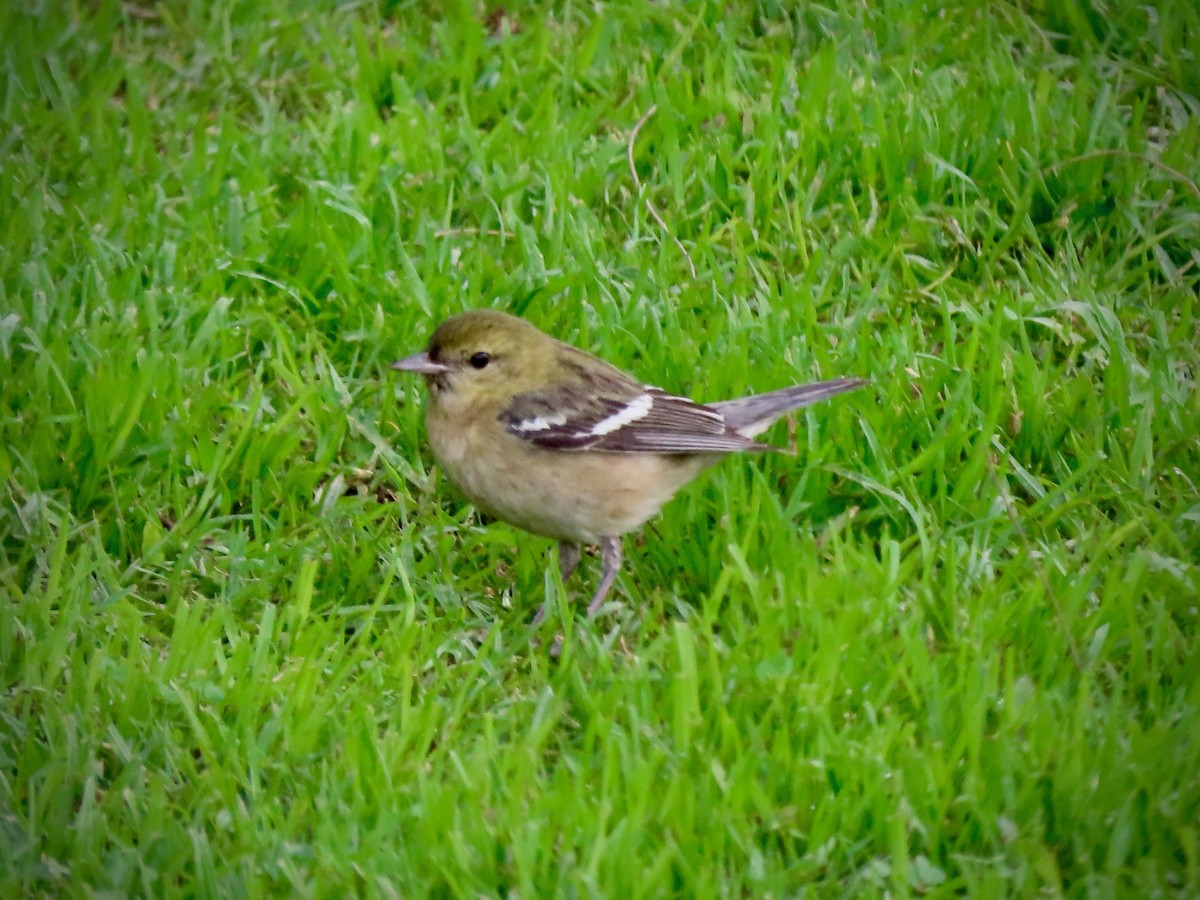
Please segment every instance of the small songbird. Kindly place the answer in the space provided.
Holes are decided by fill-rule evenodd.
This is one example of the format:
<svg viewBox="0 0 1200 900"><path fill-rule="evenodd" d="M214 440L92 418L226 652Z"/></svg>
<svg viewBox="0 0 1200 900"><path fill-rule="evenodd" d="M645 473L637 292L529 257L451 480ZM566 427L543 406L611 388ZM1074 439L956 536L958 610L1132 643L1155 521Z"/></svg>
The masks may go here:
<svg viewBox="0 0 1200 900"><path fill-rule="evenodd" d="M391 368L423 375L430 391L425 422L433 455L447 476L478 509L524 530L558 540L561 577L565 582L578 565L581 544L600 544L604 573L586 612L594 617L612 585L622 564L621 536L642 526L687 482L729 452L779 450L752 439L784 414L869 383L861 378L844 378L797 386L739 399L702 404L640 382L597 357L552 338L524 320L498 311L474 310L447 318L433 333L426 350L394 363Z"/></svg>

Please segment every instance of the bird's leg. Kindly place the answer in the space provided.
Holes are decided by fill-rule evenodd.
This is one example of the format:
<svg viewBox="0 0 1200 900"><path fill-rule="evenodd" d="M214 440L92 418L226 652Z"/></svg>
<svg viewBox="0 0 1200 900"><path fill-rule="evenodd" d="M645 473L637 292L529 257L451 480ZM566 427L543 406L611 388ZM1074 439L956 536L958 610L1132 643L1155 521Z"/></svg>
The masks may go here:
<svg viewBox="0 0 1200 900"><path fill-rule="evenodd" d="M580 561L581 555L581 547L577 544L565 541L560 541L558 553L559 557L561 581L565 583L575 571Z"/></svg>
<svg viewBox="0 0 1200 900"><path fill-rule="evenodd" d="M577 544L565 541L560 541L558 549L561 581L565 584L576 569L580 561L581 555L581 547ZM540 607L530 625L536 626L540 624L548 613L549 601L545 601Z"/></svg>
<svg viewBox="0 0 1200 900"><path fill-rule="evenodd" d="M622 564L622 553L620 537L610 536L602 539L601 544L603 568L602 578L594 596L587 609L588 618L595 616L617 576Z"/></svg>

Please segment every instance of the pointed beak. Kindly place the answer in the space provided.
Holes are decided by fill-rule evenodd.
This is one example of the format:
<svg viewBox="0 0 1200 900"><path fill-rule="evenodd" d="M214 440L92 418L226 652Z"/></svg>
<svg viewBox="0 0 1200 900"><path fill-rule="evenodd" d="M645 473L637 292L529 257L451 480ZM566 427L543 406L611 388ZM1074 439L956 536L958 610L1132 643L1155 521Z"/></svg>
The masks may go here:
<svg viewBox="0 0 1200 900"><path fill-rule="evenodd" d="M426 375L434 375L443 373L449 370L448 366L430 359L428 352L421 352L402 359L391 364L391 369Z"/></svg>

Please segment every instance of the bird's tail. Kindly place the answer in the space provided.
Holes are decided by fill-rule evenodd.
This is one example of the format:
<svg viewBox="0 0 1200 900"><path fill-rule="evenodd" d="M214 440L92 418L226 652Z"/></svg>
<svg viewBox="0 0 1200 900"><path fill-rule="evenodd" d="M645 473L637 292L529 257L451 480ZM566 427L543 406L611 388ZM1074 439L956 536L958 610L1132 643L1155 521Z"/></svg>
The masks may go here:
<svg viewBox="0 0 1200 900"><path fill-rule="evenodd" d="M784 414L790 411L808 406L839 394L853 390L871 383L861 378L848 377L785 388L763 394L707 404L724 415L726 426L747 438L752 438L763 431Z"/></svg>

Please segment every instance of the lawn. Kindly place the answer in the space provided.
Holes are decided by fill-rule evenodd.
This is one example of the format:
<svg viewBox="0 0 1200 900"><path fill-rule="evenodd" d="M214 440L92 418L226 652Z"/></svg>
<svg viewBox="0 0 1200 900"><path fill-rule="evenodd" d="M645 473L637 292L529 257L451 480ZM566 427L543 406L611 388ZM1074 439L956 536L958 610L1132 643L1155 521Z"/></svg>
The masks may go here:
<svg viewBox="0 0 1200 900"><path fill-rule="evenodd" d="M0 113L0 895L600 896L1195 896L1200 890L1200 127L1200 12L1193 2L866 3L516 2L49 1L3 4ZM387 364L418 349L441 318L470 307L504 308L667 389L712 401L818 378L866 376L871 387L805 411L767 436L797 453L728 459L683 492L627 549L612 608L591 622L581 613L600 570L592 555L564 588L548 541L481 519L437 473L423 435L421 384ZM527 624L546 598L555 611L536 633Z"/></svg>

